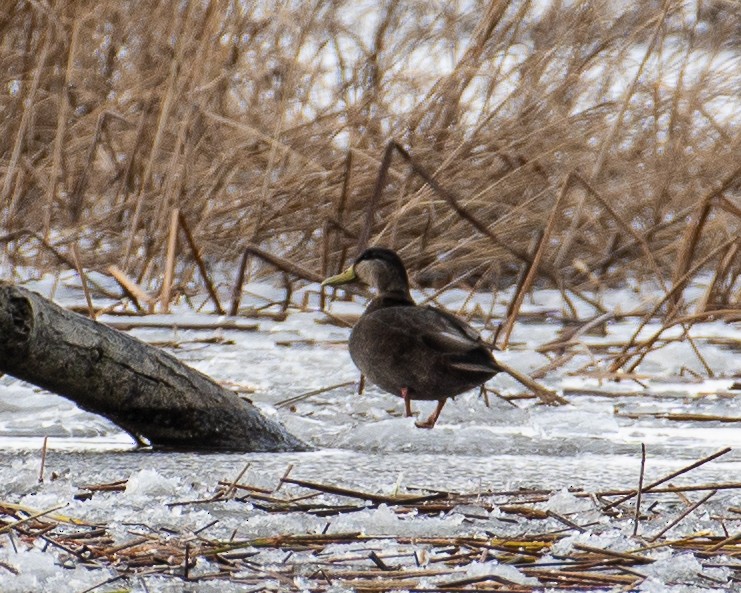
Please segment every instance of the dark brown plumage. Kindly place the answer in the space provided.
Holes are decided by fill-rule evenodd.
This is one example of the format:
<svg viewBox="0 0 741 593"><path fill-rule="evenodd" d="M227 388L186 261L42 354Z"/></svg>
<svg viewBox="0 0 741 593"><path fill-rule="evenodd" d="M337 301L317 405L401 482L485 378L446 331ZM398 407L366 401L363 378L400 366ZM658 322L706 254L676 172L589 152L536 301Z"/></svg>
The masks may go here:
<svg viewBox="0 0 741 593"><path fill-rule="evenodd" d="M428 421L416 423L418 427L429 428L433 427L447 399L481 385L501 370L475 330L454 316L437 308L417 306L410 295L407 274L402 261L394 251L381 248L371 248L362 253L347 271L324 281L323 285L338 285L358 281L369 285L377 291L352 331L349 343L350 354L355 364L370 381L385 391L403 397L407 416L411 415L410 400L438 400L438 406Z"/></svg>

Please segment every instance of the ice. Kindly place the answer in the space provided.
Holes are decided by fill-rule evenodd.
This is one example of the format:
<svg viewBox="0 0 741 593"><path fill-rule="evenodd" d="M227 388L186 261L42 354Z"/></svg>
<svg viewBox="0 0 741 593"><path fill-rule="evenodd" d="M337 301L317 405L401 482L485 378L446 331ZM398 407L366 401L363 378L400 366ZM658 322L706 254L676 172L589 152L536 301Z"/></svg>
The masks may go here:
<svg viewBox="0 0 741 593"><path fill-rule="evenodd" d="M706 369L688 342L672 342L660 348L655 349L646 356L639 367L638 371L667 376L676 376L685 369L699 373L703 373ZM733 358L725 356L721 348L711 345L706 345L702 350L703 357L715 374L722 375L732 375L741 371L741 362L740 357Z"/></svg>
<svg viewBox="0 0 741 593"><path fill-rule="evenodd" d="M543 509L562 515L569 515L575 513L582 513L593 509L594 505L589 498L579 498L564 488L559 491L550 497L547 502L542 504Z"/></svg>
<svg viewBox="0 0 741 593"><path fill-rule="evenodd" d="M172 495L177 492L180 480L176 478L167 478L161 475L155 469L143 469L130 476L127 482L125 491L127 496L134 497L146 497Z"/></svg>
<svg viewBox="0 0 741 593"><path fill-rule="evenodd" d="M574 544L579 544L600 549L607 549L620 552L626 552L634 547L634 543L629 540L625 533L617 529L608 528L598 533L585 532L567 536L556 543L551 550L551 555L557 557L568 556L574 549ZM546 562L550 559L546 558Z"/></svg>
<svg viewBox="0 0 741 593"><path fill-rule="evenodd" d="M452 513L444 517L399 518L394 511L385 504L381 504L378 508L340 515L330 523L329 533L359 532L368 536L403 535L407 537L440 536L455 535L463 532L462 526L465 518L462 514Z"/></svg>
<svg viewBox="0 0 741 593"><path fill-rule="evenodd" d="M321 533L327 524L327 520L312 515L300 513L295 513L288 516L275 516L270 514L254 513L245 513L245 508L234 508L233 517L241 517L241 522L237 532L237 536L249 538L272 537L282 535ZM214 515L225 516L218 513Z"/></svg>
<svg viewBox="0 0 741 593"><path fill-rule="evenodd" d="M478 562L474 561L465 568L465 576L469 577L494 576L500 577L511 583L522 585L536 586L540 584L536 578L526 576L514 566L502 564L496 561Z"/></svg>
<svg viewBox="0 0 741 593"><path fill-rule="evenodd" d="M24 457L14 459L8 463L5 469L2 473L3 479L0 480L0 495L4 497L14 494L17 496L33 492L39 487L38 482L40 465L38 458L34 458Z"/></svg>
<svg viewBox="0 0 741 593"><path fill-rule="evenodd" d="M664 552L655 562L647 566L643 571L649 577L638 589L647 593L690 592L697 589L691 588L702 584L707 586L710 579L719 585L728 584L731 573L729 569L724 567L714 568L704 568L693 554L689 553L681 554L672 554ZM725 591L726 589L717 588L710 590Z"/></svg>
<svg viewBox="0 0 741 593"><path fill-rule="evenodd" d="M10 546L0 547L0 589L5 593L28 593L32 591L83 591L114 576L115 572L106 568L100 568L92 571L76 565L75 560L65 561L61 556L34 548L29 548L21 543L16 543L17 551Z"/></svg>

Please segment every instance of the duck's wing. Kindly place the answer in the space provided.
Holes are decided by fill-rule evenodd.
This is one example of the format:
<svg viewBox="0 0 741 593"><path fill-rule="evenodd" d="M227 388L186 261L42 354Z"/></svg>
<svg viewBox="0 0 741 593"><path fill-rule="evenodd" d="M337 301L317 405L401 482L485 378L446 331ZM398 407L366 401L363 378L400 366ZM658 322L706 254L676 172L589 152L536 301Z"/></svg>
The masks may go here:
<svg viewBox="0 0 741 593"><path fill-rule="evenodd" d="M432 307L417 307L417 312L420 334L430 346L440 350L449 350L453 352L461 352L485 346L478 332L472 327L448 312Z"/></svg>
<svg viewBox="0 0 741 593"><path fill-rule="evenodd" d="M403 335L407 341L420 343L435 353L444 356L449 366L462 371L483 372L496 372L500 370L480 336L471 326L449 313L433 307L418 307L395 307L382 310L371 316L376 321L383 321L389 334Z"/></svg>
<svg viewBox="0 0 741 593"><path fill-rule="evenodd" d="M396 340L403 338L423 343L428 347L441 353L458 354L480 349L488 351L489 349L475 329L455 316L440 309L429 307L409 306L407 307L391 307L375 311L364 317L364 324L371 333L388 336L392 336Z"/></svg>
<svg viewBox="0 0 741 593"><path fill-rule="evenodd" d="M496 363L488 347L481 338L479 333L471 326L448 312L432 307L419 308L429 323L424 324L426 329L421 333L421 338L426 345L446 356L449 366L462 371L479 372L497 372L501 369Z"/></svg>

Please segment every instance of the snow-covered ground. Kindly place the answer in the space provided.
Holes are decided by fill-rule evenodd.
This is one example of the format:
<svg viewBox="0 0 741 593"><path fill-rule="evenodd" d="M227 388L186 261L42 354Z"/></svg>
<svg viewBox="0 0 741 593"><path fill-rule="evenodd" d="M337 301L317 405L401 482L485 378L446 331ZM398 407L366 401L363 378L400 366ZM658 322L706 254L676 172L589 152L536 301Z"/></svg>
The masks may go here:
<svg viewBox="0 0 741 593"><path fill-rule="evenodd" d="M259 330L178 330L178 323L215 320L182 304L169 318L173 327L132 329L131 333L142 340L163 345L179 358L212 377L244 392L265 414L282 422L290 432L315 446L315 452L291 454L195 454L136 451L129 437L105 420L77 409L73 403L7 376L0 378L0 503L20 504L40 512L64 504L59 513L85 522L106 525L122 542L130 538L134 523L147 529L196 530L218 520L208 531L208 537L228 539L236 529L240 538L322 532L328 522L308 514L273 515L234 501L189 507L166 507L167 502L207 498L215 493L219 480L233 481L247 462L250 468L239 482L274 489L290 466L293 478L385 493L423 488L468 493L526 489L551 490L549 503L574 519L593 511L590 499L574 499L565 488L594 492L634 487L640 474L640 443L647 445L646 484L727 446L734 450L670 482L675 485L741 482L741 393L736 385L741 375L740 326L717 321L694 325L690 331L715 376L709 379L687 340L671 342L647 356L638 370L640 380L607 381L583 370L589 362L605 356L600 344L626 342L638 324L637 317L607 324L607 335L581 337L583 352L540 379L545 385L564 394L571 404L554 408L539 405L535 399L501 399L524 391L514 380L501 374L490 381L488 402L475 391L448 402L434 430L421 430L403 416L402 400L369 387L363 395L356 394L357 373L347 353L348 329L327 323L312 292L305 310L291 309L285 322L258 317ZM0 523L0 591L84 591L116 576L115 568L83 566L56 548L10 536ZM338 516L330 522L330 532L359 530L374 535L462 535L480 533L483 526L462 521L461 513L401 517L383 506ZM735 591L741 577L737 568L708 569L692 554L662 550L651 565L642 591ZM527 373L550 362L534 348L556 338L560 324L546 315L516 325L509 350L496 356ZM703 529L721 536L741 530L741 489L720 490L707 506L674 527L676 536ZM635 547L630 520L573 538L625 550ZM142 576L128 581L124 591L181 591L181 580ZM437 300L455 312L464 303L488 311L492 295L476 295L450 290ZM605 294L604 303L611 309L632 310L651 299L633 289ZM267 282L246 285L243 306L262 306L283 296ZM557 292L541 290L523 308L524 312L561 311ZM123 492L98 493L87 501L73 497L86 485L129 480ZM71 280L58 286L54 297L64 305L83 303L80 292ZM244 591L238 583L189 582L188 591ZM361 313L361 299L331 304L334 314ZM491 511L486 530L503 536L514 532ZM505 580L533 584L515 568L497 565ZM688 413L737 420L733 422L674 419ZM49 437L43 484L38 481L43 437ZM494 569L486 564L471 565L461 575L471 577ZM493 311L502 312L511 294L499 293ZM49 295L48 279L27 285ZM288 405L284 400L337 385ZM122 590L120 580L94 590ZM414 402L423 417L434 405ZM420 590L436 586L434 580L416 583ZM702 492L687 494L689 504L702 498ZM295 303L303 302L303 290L292 295ZM273 585L266 579L267 590L284 590Z"/></svg>

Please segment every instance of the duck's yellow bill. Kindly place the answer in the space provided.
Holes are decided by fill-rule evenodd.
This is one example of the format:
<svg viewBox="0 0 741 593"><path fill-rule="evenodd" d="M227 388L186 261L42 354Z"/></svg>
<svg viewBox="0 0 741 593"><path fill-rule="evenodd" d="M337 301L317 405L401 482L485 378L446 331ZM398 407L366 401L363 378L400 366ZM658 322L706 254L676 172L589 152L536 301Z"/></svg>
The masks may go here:
<svg viewBox="0 0 741 593"><path fill-rule="evenodd" d="M321 286L333 286L345 284L356 280L356 274L354 268L354 266L350 266L348 269L341 273L330 277L324 280L321 284Z"/></svg>

